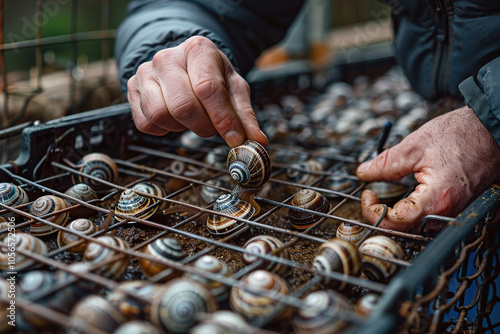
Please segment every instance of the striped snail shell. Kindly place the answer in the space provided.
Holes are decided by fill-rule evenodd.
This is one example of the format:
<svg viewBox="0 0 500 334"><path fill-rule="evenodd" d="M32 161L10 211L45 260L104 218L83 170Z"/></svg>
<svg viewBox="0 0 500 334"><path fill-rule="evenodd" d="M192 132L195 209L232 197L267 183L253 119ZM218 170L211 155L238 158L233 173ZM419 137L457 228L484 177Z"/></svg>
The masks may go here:
<svg viewBox="0 0 500 334"><path fill-rule="evenodd" d="M217 310L217 304L214 298L208 289L200 283L184 278L178 278L171 281L166 284L162 293L153 300L151 307L151 313L150 318L152 323L156 325L164 331L178 333L186 333L196 323L199 313L210 313Z"/></svg>
<svg viewBox="0 0 500 334"><path fill-rule="evenodd" d="M158 210L158 205L153 205L158 202L155 199L139 195L134 190L128 189L123 191L117 204L115 208L115 213L124 215L133 216L142 219L146 219L152 216ZM115 214L116 221L122 221L125 219L116 215Z"/></svg>
<svg viewBox="0 0 500 334"><path fill-rule="evenodd" d="M40 255L47 255L48 251L46 244L41 240L29 234L20 232L16 232L14 236L5 236L3 240L5 244L11 244L14 237L15 249L18 250L22 249ZM9 255L10 251L6 246L4 246L0 248L0 269L13 271L11 261L14 261L14 267L15 271L22 271L35 263L36 261L16 251L14 259Z"/></svg>
<svg viewBox="0 0 500 334"><path fill-rule="evenodd" d="M380 235L376 235L367 239L360 245L359 250L362 254L362 259L363 263L362 272L365 276L371 280L379 282L385 282L395 273L398 268L396 264L370 256L369 254L386 257L392 259L403 259L404 255L403 249L395 241L388 237Z"/></svg>
<svg viewBox="0 0 500 334"><path fill-rule="evenodd" d="M343 240L334 238L320 246L318 250L318 254L313 261L313 266L320 273L327 273L336 272L351 276L357 276L361 270L362 262L361 256L357 248L352 244ZM337 287L342 290L345 286L345 281L340 282L325 276L325 283L329 284L333 287Z"/></svg>
<svg viewBox="0 0 500 334"><path fill-rule="evenodd" d="M256 236L247 241L244 247L247 251L258 254L266 254L271 255L275 250L280 249L279 253L272 255L278 256L283 259L290 259L288 250L284 248L283 242L275 237L267 235L259 235L261 236ZM262 264L256 268L259 269L264 269L282 275L288 271L288 267L284 264L262 260ZM241 253L242 260L247 266L262 258L251 254L245 253Z"/></svg>
<svg viewBox="0 0 500 334"><path fill-rule="evenodd" d="M367 235L370 234L371 230L366 228L361 227L361 226L345 222L342 222L338 227L336 231L336 238L344 240L355 245Z"/></svg>
<svg viewBox="0 0 500 334"><path fill-rule="evenodd" d="M130 321L123 324L118 327L112 334L161 334L160 330L149 322L145 321L136 320L134 321Z"/></svg>
<svg viewBox="0 0 500 334"><path fill-rule="evenodd" d="M150 302L147 303L133 296L135 295L141 297L146 300L151 301L154 299L161 290L161 284L151 284L145 285L145 281L137 280L132 281L126 281L121 283L108 294L106 298L114 308L120 311L123 316L129 320L148 320L150 313ZM134 295L130 295L132 291Z"/></svg>
<svg viewBox="0 0 500 334"><path fill-rule="evenodd" d="M28 196L25 190L11 183L0 183L0 203L7 206L11 207L15 207L29 202ZM0 208L1 211L4 208Z"/></svg>
<svg viewBox="0 0 500 334"><path fill-rule="evenodd" d="M117 329L121 324L125 323L127 319L103 297L96 295L91 295L82 299L75 305L71 311L71 316L82 320L85 324L96 328L108 333L110 333ZM66 329L67 333L81 333L79 328L67 327Z"/></svg>
<svg viewBox="0 0 500 334"><path fill-rule="evenodd" d="M59 211L66 209L66 204L62 198L52 195L46 195L39 198L32 203L29 213L34 216L40 217ZM55 227L39 222L31 223L30 234L37 236L41 236L50 234L56 232L58 229ZM53 223L64 227L69 217L68 211L63 211L65 212L58 213L44 219Z"/></svg>
<svg viewBox="0 0 500 334"><path fill-rule="evenodd" d="M155 183L151 182L142 182L135 184L131 189L133 190L163 198L167 196L167 194L164 188ZM166 201L161 201L161 203L158 208L159 212L160 211L164 209L169 205Z"/></svg>
<svg viewBox="0 0 500 334"><path fill-rule="evenodd" d="M191 329L190 334L219 334L217 333L226 334L245 334L256 333L256 330L249 325L242 316L236 313L230 311L222 310L209 314L202 322Z"/></svg>
<svg viewBox="0 0 500 334"><path fill-rule="evenodd" d="M227 157L230 151L229 147L225 145L221 145L215 147L206 154L205 161L206 163L212 166L220 168L226 168L227 164Z"/></svg>
<svg viewBox="0 0 500 334"><path fill-rule="evenodd" d="M111 157L102 153L93 153L86 155L81 159L77 165L80 172L97 178L109 182L116 184L119 172L116 164ZM109 186L86 176L77 175L73 175L72 179L74 184L83 183L87 184L98 193L106 191L110 187Z"/></svg>
<svg viewBox="0 0 500 334"><path fill-rule="evenodd" d="M89 236L97 232L98 230L97 226L89 219L80 218L73 221L68 224L67 228L77 233L82 235ZM79 241L81 238L77 234L73 234L62 230L59 230L57 237L57 243L60 248L75 242ZM67 250L70 252L77 253L83 253L85 249L87 243L86 241Z"/></svg>
<svg viewBox="0 0 500 334"><path fill-rule="evenodd" d="M71 279L72 283L64 289L67 296L74 296L68 298L76 302L85 296L90 294L93 292L98 290L97 284L92 281L80 278L72 273L88 273L92 271L92 267L90 264L83 262L76 262L65 266L65 270L59 270L55 273L58 281L66 281ZM77 278L75 281L75 276Z"/></svg>
<svg viewBox="0 0 500 334"><path fill-rule="evenodd" d="M193 267L216 274L226 277L232 277L232 272L224 261L218 259L212 256L208 255L204 255L198 259L193 263ZM199 282L208 288L212 294L218 302L223 300L227 297L229 289L226 285L222 284L220 281L212 280L195 274L187 273L186 272L185 276L195 281Z"/></svg>
<svg viewBox="0 0 500 334"><path fill-rule="evenodd" d="M231 176L235 181L243 186L252 188L261 186L270 179L271 167L271 163L270 158L265 148L255 141L247 140L243 144L232 149L229 153L227 159L227 165Z"/></svg>
<svg viewBox="0 0 500 334"><path fill-rule="evenodd" d="M349 177L349 173L344 169L335 171L330 175L325 178L322 184L323 188L328 189L334 191L345 193L349 193L353 191L356 186L356 182ZM338 197L336 194L325 192L326 196L334 198L334 197Z"/></svg>
<svg viewBox="0 0 500 334"><path fill-rule="evenodd" d="M96 192L88 185L83 183L79 183L74 185L65 191L66 195L70 196L82 201L87 202L98 198ZM80 206L72 210L71 213L72 218L83 218L88 216L92 214L93 210L81 204ZM78 204L76 202L68 199L64 199L64 200L68 207Z"/></svg>
<svg viewBox="0 0 500 334"><path fill-rule="evenodd" d="M315 160L310 159L304 162L300 162L296 163L290 165L286 172L286 176L289 181L294 182L300 184L309 185L319 178L320 175L314 173L318 172L322 172L323 170L321 163Z"/></svg>
<svg viewBox="0 0 500 334"><path fill-rule="evenodd" d="M105 245L102 245L93 241L88 243L84 252L84 261L88 263L96 265L115 257L120 254L122 256L112 262L98 267L97 272L105 277L110 278L119 279L124 273L128 265L130 258L131 257L106 246L117 247L121 249L128 250L130 247L124 240L110 235L105 235L97 238L95 240L99 241Z"/></svg>
<svg viewBox="0 0 500 334"><path fill-rule="evenodd" d="M299 334L306 334L315 333L319 334L340 333L349 325L342 312L352 312L352 306L349 300L341 294L331 290L319 290L311 293L304 299L305 305L299 309L292 322L295 332Z"/></svg>
<svg viewBox="0 0 500 334"><path fill-rule="evenodd" d="M223 193L228 193L222 190L215 187L228 188L231 186L229 179L222 177L220 178L207 180L205 185L202 185L200 189L200 193L207 203L211 203L217 200Z"/></svg>
<svg viewBox="0 0 500 334"><path fill-rule="evenodd" d="M255 208L249 203L241 200L236 196L232 194L222 194L216 201L213 206L213 211L219 212L243 219L250 219L255 214ZM207 221L207 227L209 232L215 235L222 235L230 233L244 226L246 223L233 219L213 214L209 214Z"/></svg>
<svg viewBox="0 0 500 334"><path fill-rule="evenodd" d="M230 305L233 310L246 318L250 321L254 320L259 317L264 316L272 312L274 308L284 306L271 297L258 295L244 290L237 287L232 287L230 295ZM256 270L242 278L242 280L244 286L267 290L277 293L288 295L289 288L285 280L280 276L265 270ZM271 321L277 321L288 317L292 311L290 307L283 307L281 311Z"/></svg>
<svg viewBox="0 0 500 334"><path fill-rule="evenodd" d="M290 204L299 209L306 209L323 213L327 213L330 209L330 205L326 198L321 194L313 190L307 189L302 189L295 195ZM297 230L305 230L323 218L321 216L295 209L289 209L290 225Z"/></svg>
<svg viewBox="0 0 500 334"><path fill-rule="evenodd" d="M355 306L355 311L360 315L365 317L370 315L371 313L375 308L379 297L375 294L371 293L368 293L362 297L358 300Z"/></svg>
<svg viewBox="0 0 500 334"><path fill-rule="evenodd" d="M163 238L161 239L157 239L147 245L142 251L143 253L168 262L172 261L177 262L183 259L186 255L181 244L176 239L168 238ZM156 262L143 257L139 257L139 262L142 272L147 277L152 277L169 268L168 264ZM168 280L180 275L178 271L173 270L172 274L169 275L163 279Z"/></svg>

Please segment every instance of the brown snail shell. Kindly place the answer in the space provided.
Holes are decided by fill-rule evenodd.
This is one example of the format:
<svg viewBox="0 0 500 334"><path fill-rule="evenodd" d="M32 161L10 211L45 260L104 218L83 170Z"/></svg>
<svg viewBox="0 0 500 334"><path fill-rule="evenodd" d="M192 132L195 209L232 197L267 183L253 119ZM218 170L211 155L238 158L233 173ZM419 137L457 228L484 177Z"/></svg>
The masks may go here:
<svg viewBox="0 0 500 334"><path fill-rule="evenodd" d="M379 198L382 203L390 203L395 200L400 198L408 191L408 187L403 185L387 182L383 182L372 182L367 184L366 188L375 192Z"/></svg>
<svg viewBox="0 0 500 334"><path fill-rule="evenodd" d="M129 291L151 302L161 291L161 285L157 284L145 285L145 281L135 280L133 281L126 281L121 283L108 294L106 298L114 308L120 311L125 318L129 320L148 320L150 313L150 303L145 303L131 295Z"/></svg>
<svg viewBox="0 0 500 334"><path fill-rule="evenodd" d="M155 183L151 182L141 182L136 184L131 188L132 190L153 195L159 197L164 198L168 195L167 194L164 188ZM160 211L164 209L169 205L166 201L161 201L161 203L158 208L159 212Z"/></svg>
<svg viewBox="0 0 500 334"><path fill-rule="evenodd" d="M351 276L357 276L360 272L362 264L362 261L360 253L354 245L344 240L334 238L320 246L318 250L318 254L313 261L313 266L321 273L327 273L336 272ZM345 281L340 282L325 276L325 283L329 284L333 287L337 287L342 290L345 286Z"/></svg>
<svg viewBox="0 0 500 334"><path fill-rule="evenodd" d="M28 196L24 189L17 186L11 183L0 183L0 203L7 206L11 207L15 207L29 202ZM0 208L0 210L2 209L4 208Z"/></svg>
<svg viewBox="0 0 500 334"><path fill-rule="evenodd" d="M81 319L84 323L88 325L109 333L114 331L122 324L126 322L126 318L103 297L96 295L91 295L82 299L75 305L71 311L71 316L77 318ZM67 333L81 333L73 328L67 328Z"/></svg>
<svg viewBox="0 0 500 334"><path fill-rule="evenodd" d="M90 236L98 231L98 227L89 219L80 218L72 221L68 224L67 228L78 233L86 236ZM61 248L65 246L78 241L81 239L78 235L74 234L62 230L58 232L57 241L58 246ZM70 252L77 253L83 253L85 249L87 243L86 241L67 250Z"/></svg>
<svg viewBox="0 0 500 334"><path fill-rule="evenodd" d="M275 237L267 235L260 235L252 238L245 243L244 248L248 251L258 254L267 254L271 255L276 249L282 249L275 255L285 259L290 259L288 251L284 246L283 242ZM288 271L288 267L285 265L280 263L270 262L266 260L263 260L261 265L256 269L264 269L282 275ZM247 266L262 258L260 258L251 254L245 253L241 253L242 260Z"/></svg>
<svg viewBox="0 0 500 334"><path fill-rule="evenodd" d="M338 227L336 231L336 238L344 240L355 245L366 236L370 234L371 230L366 228L361 227L361 226L345 222L342 222Z"/></svg>
<svg viewBox="0 0 500 334"><path fill-rule="evenodd" d="M224 261L218 259L212 256L208 255L204 255L198 259L193 263L193 267L216 274L226 277L232 277L232 272ZM184 275L189 278L202 284L207 287L218 302L224 300L228 296L229 287L223 284L219 281L212 280L195 274L187 273Z"/></svg>
<svg viewBox="0 0 500 334"><path fill-rule="evenodd" d="M214 298L208 289L200 283L184 278L177 278L167 283L159 296L153 300L151 307L151 314L150 318L153 323L164 331L178 333L186 333L196 323L199 313L210 313L217 310L217 304Z"/></svg>
<svg viewBox="0 0 500 334"><path fill-rule="evenodd" d="M340 333L347 328L349 324L340 313L352 311L352 306L349 300L341 294L331 290L319 290L311 293L305 298L305 306L299 309L292 322L295 332L299 334L305 334L316 333L321 334Z"/></svg>
<svg viewBox="0 0 500 334"><path fill-rule="evenodd" d="M265 148L255 141L247 140L243 144L232 149L229 153L227 159L227 165L231 176L235 181L243 186L253 188L259 187L269 180L271 171L271 163L270 158Z"/></svg>
<svg viewBox="0 0 500 334"><path fill-rule="evenodd" d="M341 169L333 172L333 173L325 178L322 184L323 188L339 192L346 193L346 194L351 192L356 188L356 183L353 179L349 178L349 173L345 170ZM325 192L325 196L334 198L339 196L332 193Z"/></svg>
<svg viewBox="0 0 500 334"><path fill-rule="evenodd" d="M84 261L91 264L99 264L121 254L121 258L117 259L114 261L103 266L101 265L97 271L102 275L109 278L119 279L124 273L128 265L131 256L119 252L115 250L92 241L87 244L84 253ZM104 235L95 239L107 245L112 246L128 250L130 247L124 240L110 235Z"/></svg>
<svg viewBox="0 0 500 334"><path fill-rule="evenodd" d="M365 254L371 254L394 259L403 259L404 255L403 249L395 241L388 237L380 235L376 235L367 239L360 245L359 250L362 254L362 259L363 263L362 272L365 276L371 280L381 282L386 282L398 269L397 265Z"/></svg>
<svg viewBox="0 0 500 334"><path fill-rule="evenodd" d="M29 213L37 217L41 217L54 212L60 211L66 209L66 204L62 198L52 195L46 195L39 198L32 203ZM50 234L56 232L58 229L49 225L46 225L40 222L36 222L31 224L30 230L30 234L37 236L41 236ZM69 213L65 211L58 214L53 215L44 219L53 223L64 227L69 217Z"/></svg>
<svg viewBox="0 0 500 334"><path fill-rule="evenodd" d="M371 313L375 308L379 297L376 295L372 293L368 293L362 297L358 300L355 306L355 311L360 315L365 317L370 315Z"/></svg>
<svg viewBox="0 0 500 334"><path fill-rule="evenodd" d="M124 215L133 216L142 219L146 219L152 216L158 210L158 205L153 205L158 202L155 199L139 195L134 190L128 189L123 191L120 197L120 199L115 208L115 213ZM125 219L115 214L116 221L122 221Z"/></svg>
<svg viewBox="0 0 500 334"><path fill-rule="evenodd" d="M142 251L144 253L153 256L158 259L168 261L168 262L173 261L177 262L183 259L186 255L181 244L176 239L168 238L163 238L155 240L146 246ZM139 257L139 262L142 272L147 277L152 277L169 268L168 264L160 263L141 257ZM179 272L173 270L171 274L167 276L164 280L168 280L180 276Z"/></svg>
<svg viewBox="0 0 500 334"><path fill-rule="evenodd" d="M327 213L330 209L330 205L326 198L321 194L313 190L307 189L301 189L295 196L290 203L295 207L301 209L306 209L323 213ZM306 212L294 209L289 209L290 225L297 230L305 230L320 220L323 217Z"/></svg>
<svg viewBox="0 0 500 334"><path fill-rule="evenodd" d="M296 163L290 165L286 172L286 176L289 181L300 184L309 185L319 178L320 174L314 174L317 172L322 172L323 170L321 163L316 160L311 159L304 162L300 162Z"/></svg>
<svg viewBox="0 0 500 334"><path fill-rule="evenodd" d="M0 269L14 271L22 271L35 263L36 261L16 251L14 258L12 256L8 248L4 246L5 247L0 247ZM29 234L20 232L16 232L14 236L15 249L17 250L21 249L41 255L47 255L48 251L46 244L41 240ZM4 236L3 242L7 244L12 242L12 237ZM14 261L13 267L9 262Z"/></svg>
<svg viewBox="0 0 500 334"><path fill-rule="evenodd" d="M89 185L82 183L74 185L65 191L66 195L70 196L82 201L87 202L98 198L96 193ZM93 210L81 204L80 206L72 210L71 213L72 218L83 218L88 216L92 214ZM68 207L78 204L76 202L68 199L64 199L64 200Z"/></svg>
<svg viewBox="0 0 500 334"><path fill-rule="evenodd" d="M255 208L249 203L241 200L236 196L232 194L222 194L216 201L213 206L213 211L219 212L237 217L243 219L249 219L254 216ZM207 221L207 227L209 232L215 235L224 235L235 231L245 225L245 223L234 219L213 214L209 214Z"/></svg>
<svg viewBox="0 0 500 334"><path fill-rule="evenodd" d="M86 155L81 159L77 165L80 172L103 180L109 182L116 184L119 172L116 164L111 157L102 153L93 153ZM84 183L88 185L98 193L103 192L109 189L109 186L100 182L87 177L88 176L73 175L73 184Z"/></svg>
<svg viewBox="0 0 500 334"><path fill-rule="evenodd" d="M274 308L281 305L281 303L276 302L276 300L267 296L260 296L251 292L236 287L232 287L230 295L230 305L233 310L251 321L258 317L263 316L272 312ZM249 274L242 278L243 286L253 287L268 290L282 294L289 294L289 288L285 280L277 274L269 272L265 270L257 270ZM292 311L290 307L284 307L282 310L272 321L276 321L288 317Z"/></svg>
<svg viewBox="0 0 500 334"><path fill-rule="evenodd" d="M256 333L257 331L248 324L243 317L236 313L229 311L219 311L209 314L207 318L202 321L202 322L191 329L190 334L219 334L217 333L226 334L247 334Z"/></svg>
<svg viewBox="0 0 500 334"><path fill-rule="evenodd" d="M112 334L161 334L161 331L151 323L146 321L134 320L136 321L130 321L123 324L118 327Z"/></svg>

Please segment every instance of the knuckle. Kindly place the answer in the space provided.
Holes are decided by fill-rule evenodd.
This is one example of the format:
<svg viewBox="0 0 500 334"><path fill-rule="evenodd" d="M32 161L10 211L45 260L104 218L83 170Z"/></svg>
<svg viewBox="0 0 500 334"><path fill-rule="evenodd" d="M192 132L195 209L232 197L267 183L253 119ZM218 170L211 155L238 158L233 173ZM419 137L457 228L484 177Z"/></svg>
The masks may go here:
<svg viewBox="0 0 500 334"><path fill-rule="evenodd" d="M173 59L176 52L175 53L176 48L169 48L158 51L154 56L151 62L154 68L155 67L162 66L167 62Z"/></svg>
<svg viewBox="0 0 500 334"><path fill-rule="evenodd" d="M138 68L136 72L136 76L141 77L147 76L148 75L150 71L151 64L150 62L146 62L142 64L138 67Z"/></svg>
<svg viewBox="0 0 500 334"><path fill-rule="evenodd" d="M205 100L209 99L216 94L221 91L222 84L219 82L214 78L204 78L195 84L193 88L193 91L197 97L201 100Z"/></svg>
<svg viewBox="0 0 500 334"><path fill-rule="evenodd" d="M195 101L187 96L182 96L178 97L174 97L172 101L170 109L170 113L175 119L180 120L187 120L192 118L196 112Z"/></svg>
<svg viewBox="0 0 500 334"><path fill-rule="evenodd" d="M184 47L187 53L194 52L198 52L202 50L206 50L206 48L211 48L215 47L212 41L205 37L201 36L193 36L186 40L183 44Z"/></svg>
<svg viewBox="0 0 500 334"><path fill-rule="evenodd" d="M233 123L234 125L234 121L231 116L226 114L224 116L217 118L213 120L213 124L217 130L221 133L225 133L234 128Z"/></svg>

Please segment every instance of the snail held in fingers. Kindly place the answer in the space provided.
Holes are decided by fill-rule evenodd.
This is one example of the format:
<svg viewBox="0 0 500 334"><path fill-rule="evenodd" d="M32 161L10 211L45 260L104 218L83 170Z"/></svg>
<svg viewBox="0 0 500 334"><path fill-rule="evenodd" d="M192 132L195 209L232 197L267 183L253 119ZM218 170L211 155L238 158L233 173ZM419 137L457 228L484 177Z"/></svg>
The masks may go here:
<svg viewBox="0 0 500 334"><path fill-rule="evenodd" d="M227 158L227 164L231 177L242 186L250 188L255 188L259 187L269 180L271 171L271 160L265 148L255 141L247 140L243 144L232 149L230 151Z"/></svg>
<svg viewBox="0 0 500 334"><path fill-rule="evenodd" d="M84 156L78 163L76 167L78 167L80 172L99 179L116 184L119 172L116 164L111 157L102 153L92 153ZM98 193L107 191L110 187L103 183L84 175L78 175L74 174L72 177L74 184L83 183L88 185Z"/></svg>
<svg viewBox="0 0 500 334"><path fill-rule="evenodd" d="M46 244L41 240L29 234L20 232L16 232L14 236L5 236L3 239L3 243L8 244L12 244L12 238L14 238L15 247L16 251L21 249L27 251L40 255L48 255L48 250ZM28 257L17 251L13 260L15 269L17 271L22 271L35 263L35 260ZM9 256L9 248L4 246L5 247L0 247L0 270L10 270L12 263L12 257Z"/></svg>
<svg viewBox="0 0 500 334"><path fill-rule="evenodd" d="M147 245L142 251L144 253L159 259L159 260L172 261L178 262L183 259L186 255L181 244L176 239L168 238L163 238L155 240ZM147 277L152 277L169 268L168 264L152 261L143 257L139 257L139 263L143 274ZM164 278L164 280L168 280L180 276L179 272L172 270L171 274Z"/></svg>
<svg viewBox="0 0 500 334"><path fill-rule="evenodd" d="M74 185L64 192L65 194L75 198L82 201L87 202L98 198L96 193L89 185L82 183ZM72 218L83 218L88 216L92 214L93 210L81 204L78 208L72 210L71 213ZM68 199L64 199L64 200L68 207L78 204L76 202Z"/></svg>
<svg viewBox="0 0 500 334"><path fill-rule="evenodd" d="M278 249L282 249L274 256L278 256L283 259L290 259L289 254L282 241L274 237L266 235L260 235L252 238L246 242L244 246L245 250L258 254L271 254ZM262 260L262 264L256 268L259 269L264 269L282 275L288 271L288 267L283 264L262 259L260 257L246 253L241 253L242 261L247 265L249 265L260 259Z"/></svg>
<svg viewBox="0 0 500 334"><path fill-rule="evenodd" d="M205 255L200 258L193 263L193 267L216 274L226 277L232 277L232 272L224 261L218 259L214 257L209 255ZM202 284L207 287L218 302L224 300L228 296L229 287L223 284L220 281L212 280L195 274L187 273L186 272L185 277L189 278Z"/></svg>
<svg viewBox="0 0 500 334"><path fill-rule="evenodd" d="M255 208L249 203L240 199L233 194L222 194L216 201L213 206L213 211L214 211L229 215L243 219L251 219L255 214ZM209 214L207 221L207 227L209 232L215 235L223 235L231 233L244 226L245 223L232 218L221 216L214 214Z"/></svg>
<svg viewBox="0 0 500 334"><path fill-rule="evenodd" d="M131 256L122 253L108 246L125 250L128 250L130 247L127 242L119 238L108 235L97 237L95 240L105 244L103 245L93 241L88 243L84 252L84 261L89 264L100 265L96 272L108 278L119 279L124 273L128 265ZM120 257L111 262L101 266L100 264L118 256L119 254Z"/></svg>
<svg viewBox="0 0 500 334"><path fill-rule="evenodd" d="M157 211L158 207L157 201L153 198L142 196L138 194L134 191L130 189L126 189L128 190L123 191L120 197L120 199L115 208L115 213L128 216L131 216L142 219L146 219L152 216ZM115 214L115 219L120 222L126 219Z"/></svg>
<svg viewBox="0 0 500 334"><path fill-rule="evenodd" d="M321 194L313 190L307 189L301 189L292 200L290 204L299 209L289 209L290 224L297 230L305 230L323 218L308 212L301 211L300 209L305 209L323 213L327 213L330 209L330 205L326 198Z"/></svg>
<svg viewBox="0 0 500 334"><path fill-rule="evenodd" d="M103 297L96 295L91 295L82 299L75 305L71 311L71 315L72 317L81 319L85 324L99 329L104 332L111 333L128 320L125 317ZM71 324L66 328L67 333L80 333L82 332Z"/></svg>
<svg viewBox="0 0 500 334"><path fill-rule="evenodd" d="M97 226L89 219L80 218L73 221L68 224L67 228L77 233L82 235L89 236L97 232L98 230ZM62 230L58 232L57 243L60 248L70 244L78 241L83 239L76 234L74 234ZM74 253L83 253L85 249L87 242L85 241L67 250Z"/></svg>
<svg viewBox="0 0 500 334"><path fill-rule="evenodd" d="M342 222L338 227L336 231L336 238L344 240L355 245L360 241L371 233L371 230L366 228L361 227L361 226L345 222Z"/></svg>
<svg viewBox="0 0 500 334"><path fill-rule="evenodd" d="M46 195L39 198L32 203L29 213L34 216L38 217L42 217L49 214L56 213L43 219L61 226L65 226L66 222L68 221L69 215L68 211L58 212L67 208L66 204L62 198L52 195ZM30 234L37 236L41 236L50 234L55 232L59 229L50 225L47 225L41 222L33 222L30 227Z"/></svg>
<svg viewBox="0 0 500 334"><path fill-rule="evenodd" d="M362 272L365 276L371 280L379 282L385 282L397 271L398 267L396 264L373 257L368 255L374 255L384 257L391 259L403 259L404 255L404 252L400 245L390 238L382 235L377 235L367 239L360 245L359 250L361 252L363 261Z"/></svg>

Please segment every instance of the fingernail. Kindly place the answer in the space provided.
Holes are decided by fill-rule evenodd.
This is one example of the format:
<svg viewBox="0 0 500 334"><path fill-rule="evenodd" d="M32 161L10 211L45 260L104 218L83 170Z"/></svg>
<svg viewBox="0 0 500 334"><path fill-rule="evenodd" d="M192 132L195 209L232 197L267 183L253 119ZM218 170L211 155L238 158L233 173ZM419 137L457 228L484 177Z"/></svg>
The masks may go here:
<svg viewBox="0 0 500 334"><path fill-rule="evenodd" d="M240 133L235 130L231 130L226 133L225 138L226 141L229 146L234 147L239 145L243 142L244 138Z"/></svg>
<svg viewBox="0 0 500 334"><path fill-rule="evenodd" d="M266 140L266 147L269 142L269 140L265 133L261 130L259 130L262 135Z"/></svg>

